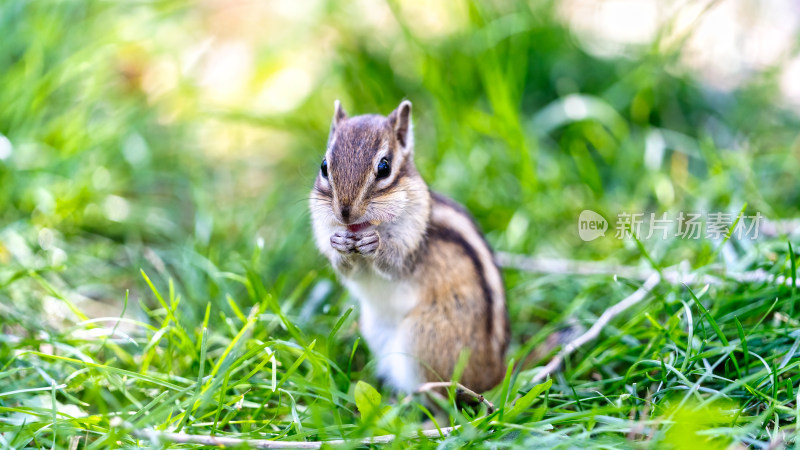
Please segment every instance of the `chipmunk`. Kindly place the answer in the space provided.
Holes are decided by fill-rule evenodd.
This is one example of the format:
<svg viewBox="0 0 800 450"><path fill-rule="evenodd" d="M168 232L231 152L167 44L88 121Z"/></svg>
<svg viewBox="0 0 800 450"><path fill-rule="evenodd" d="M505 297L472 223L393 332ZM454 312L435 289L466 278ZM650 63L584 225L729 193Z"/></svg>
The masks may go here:
<svg viewBox="0 0 800 450"><path fill-rule="evenodd" d="M348 116L337 100L326 151L311 193L310 206L313 230L317 247L328 258L343 284L360 304L360 329L377 361L377 376L397 391L412 393L425 381L450 381L459 355L464 349L469 349L469 360L459 382L479 393L492 388L504 378L506 353L510 334L503 281L492 252L475 222L464 208L452 200L430 191L414 165L414 141L411 117L412 104L405 100L387 117L379 115Z"/></svg>

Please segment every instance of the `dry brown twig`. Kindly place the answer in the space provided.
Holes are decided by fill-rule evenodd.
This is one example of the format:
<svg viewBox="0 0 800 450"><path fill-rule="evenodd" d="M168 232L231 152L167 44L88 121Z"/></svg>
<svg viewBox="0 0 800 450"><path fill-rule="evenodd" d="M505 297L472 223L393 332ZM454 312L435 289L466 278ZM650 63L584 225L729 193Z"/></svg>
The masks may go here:
<svg viewBox="0 0 800 450"><path fill-rule="evenodd" d="M182 444L197 444L220 447L237 446L245 445L249 448L264 449L319 449L323 445L330 446L351 445L358 443L366 445L371 444L387 444L399 439L433 438L444 437L456 430L459 426L436 429L422 430L414 434L402 435L384 435L356 440L344 440L340 439L323 441L280 441L265 439L245 439L221 436L198 435L164 432L151 429L134 429L129 432L134 437L156 443L166 442ZM132 425L120 422L115 425L131 429Z"/></svg>
<svg viewBox="0 0 800 450"><path fill-rule="evenodd" d="M624 311L643 300L646 296L660 281L662 276L657 272L653 272L641 287L628 296L605 311L595 322L590 329L580 336L563 347L561 351L540 371L532 378L532 383L537 383L541 382L558 369L564 359L580 347L590 341L598 337L601 331L608 323L612 319Z"/></svg>
<svg viewBox="0 0 800 450"><path fill-rule="evenodd" d="M565 275L610 275L645 280L644 285L629 296L606 310L588 331L568 344L539 372L531 379L535 383L540 382L557 370L565 358L586 343L598 337L603 327L612 319L620 313L644 299L645 295L661 280L674 284L691 284L698 283L710 285L718 285L730 280L745 283L773 283L792 286L792 278L781 275L777 276L761 269L751 271L713 275L692 273L687 260L676 266L664 269L660 272L652 269L640 269L632 266L612 265L600 262L537 257L501 252L497 252L496 257L497 263L504 268L510 268L535 273ZM800 288L800 278L795 283Z"/></svg>
<svg viewBox="0 0 800 450"><path fill-rule="evenodd" d="M499 265L503 267L533 273L563 275L598 275L619 276L633 279L646 280L656 271L652 269L641 269L633 266L623 265L615 265L597 261L587 261L540 257L534 257L526 255L498 252L495 257ZM774 275L762 269L743 272L737 272L715 275L693 273L687 260L676 266L662 269L663 281L675 284L690 284L697 283L715 285L721 284L729 280L754 283L769 282L791 286L792 282L791 278L783 275ZM796 284L800 288L800 279Z"/></svg>
<svg viewBox="0 0 800 450"><path fill-rule="evenodd" d="M416 392L417 394L426 393L432 393L436 392L435 389L445 388L449 388L454 385L457 389L457 396L464 397L474 400L487 406L487 414L492 414L495 409L493 404L482 395L477 393L463 385L459 383L451 381L444 381L442 382L428 382L421 385ZM412 397L410 396L405 399L407 403Z"/></svg>
<svg viewBox="0 0 800 450"><path fill-rule="evenodd" d="M77 450L78 447L80 443L82 436L74 436L70 438L68 449L69 447L69 450Z"/></svg>
<svg viewBox="0 0 800 450"><path fill-rule="evenodd" d="M334 446L357 443L368 444L387 444L399 439L432 438L444 437L457 430L459 426L420 430L419 432L406 435L384 435L358 440L335 440L306 442L292 441L278 441L266 439L242 439L238 438L163 432L151 429L132 430L131 434L135 437L153 442L192 443L220 447L246 445L251 448L268 449L288 449L292 448L311 449L321 448L322 445ZM455 385L459 394L487 405L488 414L494 413L494 405L481 395L459 383L451 382L430 382L422 385L417 389L416 393L436 393L435 389L448 388ZM131 425L120 421L112 425L132 429ZM410 395L407 399L414 398Z"/></svg>

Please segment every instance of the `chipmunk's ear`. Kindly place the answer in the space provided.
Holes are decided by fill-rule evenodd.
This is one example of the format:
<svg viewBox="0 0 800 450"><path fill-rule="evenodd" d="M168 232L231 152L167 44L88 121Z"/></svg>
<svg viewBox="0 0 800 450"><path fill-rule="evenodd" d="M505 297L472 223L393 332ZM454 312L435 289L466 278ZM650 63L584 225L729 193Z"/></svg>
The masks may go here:
<svg viewBox="0 0 800 450"><path fill-rule="evenodd" d="M348 118L347 114L342 107L339 100L337 99L334 104L334 114L331 126L331 131L338 127L340 123Z"/></svg>
<svg viewBox="0 0 800 450"><path fill-rule="evenodd" d="M411 121L411 113L412 105L410 101L404 100L389 116L388 118L393 128L397 140L404 149L411 149L413 144L413 133Z"/></svg>

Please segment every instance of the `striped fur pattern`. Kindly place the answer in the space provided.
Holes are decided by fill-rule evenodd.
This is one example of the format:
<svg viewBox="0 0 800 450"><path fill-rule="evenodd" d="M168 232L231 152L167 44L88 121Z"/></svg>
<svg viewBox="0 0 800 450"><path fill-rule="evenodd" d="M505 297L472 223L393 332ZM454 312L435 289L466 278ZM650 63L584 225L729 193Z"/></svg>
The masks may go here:
<svg viewBox="0 0 800 450"><path fill-rule="evenodd" d="M349 118L337 101L326 154L327 176L320 169L311 194L312 225L317 246L330 261L343 283L361 306L360 329L376 359L378 376L399 391L412 392L423 382L449 380L460 353L466 349L470 356L460 382L477 391L488 390L502 380L505 370L505 353L510 339L503 281L490 249L477 226L465 209L448 198L431 192L417 171L413 159L414 149L410 102L405 101L388 116L365 115ZM379 177L379 164L389 162L392 171L386 177Z"/></svg>

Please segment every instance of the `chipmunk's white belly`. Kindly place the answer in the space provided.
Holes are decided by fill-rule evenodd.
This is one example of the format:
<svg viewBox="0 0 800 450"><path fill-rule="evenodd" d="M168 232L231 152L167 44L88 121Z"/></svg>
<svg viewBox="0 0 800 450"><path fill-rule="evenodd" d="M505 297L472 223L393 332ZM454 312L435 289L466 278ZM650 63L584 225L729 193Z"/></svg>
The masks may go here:
<svg viewBox="0 0 800 450"><path fill-rule="evenodd" d="M422 381L417 359L411 354L408 330L403 329L403 320L418 302L419 296L418 289L413 284L406 281L391 281L371 272L366 273L362 272L354 278L346 279L345 283L349 290L359 301L361 307L360 320L361 331L377 361L377 374L394 388L406 392L414 392Z"/></svg>

